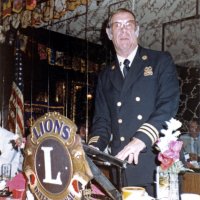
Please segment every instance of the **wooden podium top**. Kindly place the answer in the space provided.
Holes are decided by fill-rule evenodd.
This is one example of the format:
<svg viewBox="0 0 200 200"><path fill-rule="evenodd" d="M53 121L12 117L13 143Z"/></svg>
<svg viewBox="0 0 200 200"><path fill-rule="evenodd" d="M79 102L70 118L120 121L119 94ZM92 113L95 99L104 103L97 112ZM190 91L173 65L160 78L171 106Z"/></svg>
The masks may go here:
<svg viewBox="0 0 200 200"><path fill-rule="evenodd" d="M200 194L200 173L192 172L187 172L183 175L182 180L182 193L191 193Z"/></svg>

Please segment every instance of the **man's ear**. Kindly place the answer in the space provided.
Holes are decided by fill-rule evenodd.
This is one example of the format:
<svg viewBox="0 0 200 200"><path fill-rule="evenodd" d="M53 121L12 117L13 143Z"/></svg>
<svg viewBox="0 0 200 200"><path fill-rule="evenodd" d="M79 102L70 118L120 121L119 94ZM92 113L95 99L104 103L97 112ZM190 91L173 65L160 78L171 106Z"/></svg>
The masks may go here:
<svg viewBox="0 0 200 200"><path fill-rule="evenodd" d="M110 28L106 28L106 32L109 39L110 39L111 41L113 36Z"/></svg>
<svg viewBox="0 0 200 200"><path fill-rule="evenodd" d="M139 25L137 25L136 28L135 34L138 39L139 33Z"/></svg>

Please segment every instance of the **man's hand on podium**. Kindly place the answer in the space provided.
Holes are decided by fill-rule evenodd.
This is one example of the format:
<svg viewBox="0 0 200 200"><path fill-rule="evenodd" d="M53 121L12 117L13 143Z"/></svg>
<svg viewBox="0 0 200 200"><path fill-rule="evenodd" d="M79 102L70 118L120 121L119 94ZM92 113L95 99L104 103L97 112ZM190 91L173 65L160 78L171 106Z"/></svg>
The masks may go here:
<svg viewBox="0 0 200 200"><path fill-rule="evenodd" d="M146 146L144 142L136 138L135 138L125 146L115 157L119 159L124 160L127 158L128 158L128 162L129 164L133 163L133 160L135 164L138 164L138 158L140 153Z"/></svg>

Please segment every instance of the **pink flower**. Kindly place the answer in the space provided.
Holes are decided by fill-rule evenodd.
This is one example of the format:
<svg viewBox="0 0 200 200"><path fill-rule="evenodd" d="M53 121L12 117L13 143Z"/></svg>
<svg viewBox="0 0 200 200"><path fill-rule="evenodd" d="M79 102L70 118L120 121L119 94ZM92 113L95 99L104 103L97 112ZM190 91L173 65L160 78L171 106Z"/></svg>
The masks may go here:
<svg viewBox="0 0 200 200"><path fill-rule="evenodd" d="M158 159L161 163L161 168L164 170L168 169L178 158L179 160L179 154L182 147L183 142L181 141L171 141L168 146L169 146L169 149L163 152L164 153L159 153L158 155Z"/></svg>
<svg viewBox="0 0 200 200"><path fill-rule="evenodd" d="M168 157L173 159L174 161L178 159L179 159L179 152L176 152L170 149L169 149L167 150L163 153L163 154Z"/></svg>
<svg viewBox="0 0 200 200"><path fill-rule="evenodd" d="M167 157L169 156L161 153L158 154L158 159L161 163L161 165L160 165L163 170L167 170L170 166L171 167L174 162L173 158Z"/></svg>
<svg viewBox="0 0 200 200"><path fill-rule="evenodd" d="M169 144L169 149L170 149L175 152L180 152L181 148L182 148L183 142L181 141L171 141Z"/></svg>

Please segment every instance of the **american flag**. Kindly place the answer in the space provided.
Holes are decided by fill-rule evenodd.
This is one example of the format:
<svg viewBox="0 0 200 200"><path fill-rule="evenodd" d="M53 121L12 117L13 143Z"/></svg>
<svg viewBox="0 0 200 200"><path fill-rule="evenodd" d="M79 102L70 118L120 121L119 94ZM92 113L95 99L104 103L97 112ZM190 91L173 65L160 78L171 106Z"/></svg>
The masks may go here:
<svg viewBox="0 0 200 200"><path fill-rule="evenodd" d="M17 38L16 42L15 51L15 68L14 79L12 84L12 88L11 95L9 100L9 104L8 123L8 127L11 132L16 133L22 136L24 135L24 101L23 92L24 88L23 77L23 69L22 58L22 54L20 50L20 42Z"/></svg>

